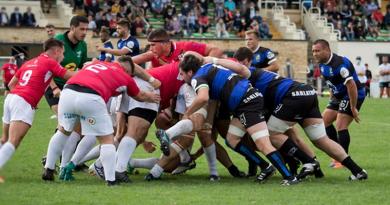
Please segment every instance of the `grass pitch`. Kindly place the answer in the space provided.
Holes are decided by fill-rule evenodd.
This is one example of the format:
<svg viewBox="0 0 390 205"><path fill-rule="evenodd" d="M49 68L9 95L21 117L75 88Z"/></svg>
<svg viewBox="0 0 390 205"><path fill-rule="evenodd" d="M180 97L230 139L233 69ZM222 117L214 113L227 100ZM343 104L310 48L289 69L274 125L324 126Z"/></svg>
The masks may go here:
<svg viewBox="0 0 390 205"><path fill-rule="evenodd" d="M295 186L287 187L280 187L281 175L274 176L264 184L257 184L251 179L233 179L222 165L218 163L218 170L222 179L216 183L210 182L206 179L208 175L207 163L204 156L197 160L197 168L188 172L184 175L178 176L163 175L163 179L159 181L147 182L142 179L148 170L139 170L140 174L130 176L134 183L111 188L106 186L102 180L84 173L75 173L76 180L71 182L62 182L58 180L52 183L41 181L42 166L40 162L42 157L46 152L47 146L56 124L56 120L50 120L51 112L46 103L42 101L35 117L34 125L12 158L0 173L6 180L4 184L0 184L0 205L17 204L355 204L390 204L390 156L389 152L390 144L390 99L367 99L362 108L360 116L363 121L359 124L353 123L350 128L351 138L350 153L354 160L368 171L369 180L361 182L351 182L346 179L351 174L345 169L339 169L335 170L327 167L331 159L317 149L315 150L325 175L323 179L309 179ZM247 165L244 159L229 150L228 151L234 162L241 170L246 171ZM134 158L143 158L160 155L158 151L152 154L147 154L140 147L134 154ZM155 130L151 128L148 139L155 141L153 134ZM321 98L321 110L325 107L327 99ZM199 147L200 143L196 142L195 149ZM3 104L3 98L1 98L1 109Z"/></svg>

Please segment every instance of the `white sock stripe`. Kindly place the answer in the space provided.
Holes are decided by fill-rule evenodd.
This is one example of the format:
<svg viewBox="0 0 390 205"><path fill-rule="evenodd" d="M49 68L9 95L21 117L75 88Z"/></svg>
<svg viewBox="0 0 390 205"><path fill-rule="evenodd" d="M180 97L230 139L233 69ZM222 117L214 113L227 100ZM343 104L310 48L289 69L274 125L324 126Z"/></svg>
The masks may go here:
<svg viewBox="0 0 390 205"><path fill-rule="evenodd" d="M252 139L255 141L258 139L265 137L268 137L269 135L269 133L267 129L263 129L265 130L261 130L256 132L251 135Z"/></svg>
<svg viewBox="0 0 390 205"><path fill-rule="evenodd" d="M245 135L246 131L243 130L238 127L233 125L229 125L228 133L229 133L236 136L241 137L243 137Z"/></svg>
<svg viewBox="0 0 390 205"><path fill-rule="evenodd" d="M183 150L182 147L175 143L171 143L170 146L172 148L178 153L179 153Z"/></svg>

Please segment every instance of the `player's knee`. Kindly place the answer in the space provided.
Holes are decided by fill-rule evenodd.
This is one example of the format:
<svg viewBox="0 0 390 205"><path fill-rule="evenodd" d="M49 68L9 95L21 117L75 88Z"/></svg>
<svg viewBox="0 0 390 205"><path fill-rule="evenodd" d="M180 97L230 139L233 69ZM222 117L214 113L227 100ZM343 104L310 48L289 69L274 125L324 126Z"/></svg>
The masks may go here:
<svg viewBox="0 0 390 205"><path fill-rule="evenodd" d="M327 136L324 123L319 123L317 124L313 124L308 126L304 128L304 130L306 134L312 142L313 141L317 141L317 140L326 136Z"/></svg>

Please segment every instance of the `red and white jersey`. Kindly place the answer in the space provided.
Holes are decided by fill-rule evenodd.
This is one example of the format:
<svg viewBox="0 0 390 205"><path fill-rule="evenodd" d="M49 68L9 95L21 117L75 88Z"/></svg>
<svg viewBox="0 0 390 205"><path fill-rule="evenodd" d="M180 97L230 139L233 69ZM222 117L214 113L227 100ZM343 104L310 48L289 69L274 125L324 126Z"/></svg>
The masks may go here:
<svg viewBox="0 0 390 205"><path fill-rule="evenodd" d="M177 60L176 62L147 70L148 73L152 76L157 79L161 82L160 93L161 100L160 103L160 109L164 109L170 106L170 101L178 92L181 86L185 82L181 78L179 74L179 63Z"/></svg>
<svg viewBox="0 0 390 205"><path fill-rule="evenodd" d="M110 97L117 96L122 93L126 91L129 96L134 96L138 95L140 91L133 78L128 75L124 70L120 64L116 63L106 62L102 62L97 60L85 65L77 74L67 81L67 84L76 84L82 86L87 87L97 92L104 100L107 103Z"/></svg>
<svg viewBox="0 0 390 205"><path fill-rule="evenodd" d="M17 70L17 65L12 63L7 63L2 66L3 74L3 79L4 83L8 84L14 75L16 74Z"/></svg>
<svg viewBox="0 0 390 205"><path fill-rule="evenodd" d="M206 48L207 44L199 43L191 41L180 41L178 42L172 42L172 49L173 49L170 55L168 56L164 56L158 57L160 58L155 57L151 60L152 64L152 67L156 67L172 63L178 61L179 61L179 57L187 51L193 51L205 56Z"/></svg>
<svg viewBox="0 0 390 205"><path fill-rule="evenodd" d="M39 102L50 82L53 76L64 78L66 71L58 62L43 53L37 57L30 60L24 63L21 68L17 71L15 75L18 79L17 83L10 93L12 93L22 97L33 107L35 108Z"/></svg>

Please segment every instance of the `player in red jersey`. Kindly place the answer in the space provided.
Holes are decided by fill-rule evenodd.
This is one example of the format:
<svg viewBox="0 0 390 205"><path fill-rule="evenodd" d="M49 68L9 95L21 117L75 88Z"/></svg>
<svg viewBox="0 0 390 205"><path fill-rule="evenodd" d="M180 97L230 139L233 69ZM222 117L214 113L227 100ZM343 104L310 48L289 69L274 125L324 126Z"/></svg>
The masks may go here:
<svg viewBox="0 0 390 205"><path fill-rule="evenodd" d="M53 76L56 76L67 79L71 77L73 73L64 69L59 63L62 61L64 48L62 42L54 39L49 39L44 44L44 50L45 52L25 63L23 65L16 73L9 84L11 90L5 100L3 116L3 126L6 131L7 137L10 140L2 146L0 150L0 170L4 165L9 160L24 137L26 135L32 124L37 105L44 94L45 89L47 88Z"/></svg>
<svg viewBox="0 0 390 205"><path fill-rule="evenodd" d="M73 130L76 123L80 121L83 135L93 135L97 137L101 145L100 154L100 159L103 165L105 178L108 185L115 185L115 147L113 143L113 126L106 105L110 97L118 95L125 92L130 96L139 101L146 102L158 103L160 99L159 95L149 92L140 91L134 80L131 76L135 68L130 56L123 56L118 59L118 62L113 63L96 61L88 64L71 79L67 83L66 87L62 93L59 104L59 129L52 138L49 144L46 164L42 179L47 180L54 180L54 172L55 162L59 157L67 138ZM69 163L64 169L63 180L73 180L72 171L75 167L74 163Z"/></svg>
<svg viewBox="0 0 390 205"><path fill-rule="evenodd" d="M14 57L11 57L9 60L9 62L4 64L1 69L3 70L3 81L5 89L4 96L7 96L10 90L8 86L8 84L11 80L12 78L15 74L17 70L17 68L16 61Z"/></svg>

